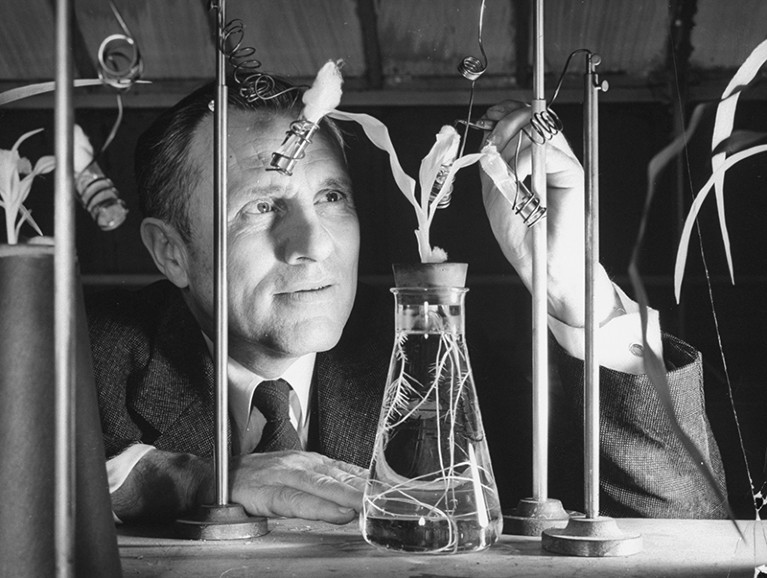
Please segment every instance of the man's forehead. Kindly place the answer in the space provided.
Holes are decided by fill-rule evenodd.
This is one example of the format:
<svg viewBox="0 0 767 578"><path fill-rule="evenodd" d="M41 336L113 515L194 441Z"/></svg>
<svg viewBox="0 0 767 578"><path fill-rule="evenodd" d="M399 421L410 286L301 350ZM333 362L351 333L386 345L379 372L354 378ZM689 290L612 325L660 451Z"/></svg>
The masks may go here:
<svg viewBox="0 0 767 578"><path fill-rule="evenodd" d="M271 153L261 149L254 143L249 143L241 148L234 148L230 147L228 153L228 168L251 169L265 169L270 166Z"/></svg>
<svg viewBox="0 0 767 578"><path fill-rule="evenodd" d="M266 119L257 114L237 113L230 115L229 130L228 165L251 169L265 168L269 166L272 153L277 150L283 140L292 119L286 116L278 116Z"/></svg>
<svg viewBox="0 0 767 578"><path fill-rule="evenodd" d="M228 122L228 135L227 158L228 169L253 170L266 169L270 167L272 155L282 144L295 118L285 113L246 111L230 111ZM213 140L213 128L212 117L208 117L198 128L196 137L198 154L203 156L210 155L212 168ZM341 170L345 172L345 163L339 145L321 129L313 137L314 145L309 144L310 148L317 148L322 143L326 152L333 156L341 164Z"/></svg>

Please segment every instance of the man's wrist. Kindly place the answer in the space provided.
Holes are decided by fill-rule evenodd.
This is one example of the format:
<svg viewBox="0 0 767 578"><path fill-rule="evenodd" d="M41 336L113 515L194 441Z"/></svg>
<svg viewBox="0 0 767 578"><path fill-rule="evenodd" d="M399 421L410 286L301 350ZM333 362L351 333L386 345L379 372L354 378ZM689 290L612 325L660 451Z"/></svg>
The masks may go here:
<svg viewBox="0 0 767 578"><path fill-rule="evenodd" d="M555 283L551 282L548 290L549 296L549 314L564 324L574 328L584 328L586 323L585 294L585 281L581 278L569 283ZM594 288L595 294L594 306L596 323L600 328L613 319L625 314L626 312L612 282L605 271L600 266L597 276L596 284Z"/></svg>
<svg viewBox="0 0 767 578"><path fill-rule="evenodd" d="M634 302L616 285L614 289L618 303L604 319L596 333L599 365L624 373L638 375L645 373L642 349L646 337L646 342L659 358L663 359L663 348L657 311L648 308L646 334L640 321L638 305ZM550 315L549 327L557 341L565 350L570 355L581 360L585 359L585 332L583 327L569 326Z"/></svg>
<svg viewBox="0 0 767 578"><path fill-rule="evenodd" d="M597 318L599 328L602 328L615 318L625 315L627 313L625 308L622 303L620 298L613 288L613 303L611 308L606 315Z"/></svg>

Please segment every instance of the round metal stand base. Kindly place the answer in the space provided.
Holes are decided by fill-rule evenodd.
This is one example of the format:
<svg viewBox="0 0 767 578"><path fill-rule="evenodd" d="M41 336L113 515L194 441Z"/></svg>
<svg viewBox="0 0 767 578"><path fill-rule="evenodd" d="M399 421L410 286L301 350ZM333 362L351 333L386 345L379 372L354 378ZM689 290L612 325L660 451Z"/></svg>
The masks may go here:
<svg viewBox="0 0 767 578"><path fill-rule="evenodd" d="M620 530L612 518L604 517L584 518L572 518L565 528L545 530L542 534L542 546L544 550L567 555L589 557L628 556L638 553L642 550L642 539L640 534L627 534Z"/></svg>
<svg viewBox="0 0 767 578"><path fill-rule="evenodd" d="M578 513L565 511L560 501L556 499L537 500L533 498L525 498L520 501L515 509L503 513L504 520L503 533L512 535L535 536L540 536L543 531L548 528L564 528L572 515L579 515Z"/></svg>
<svg viewBox="0 0 767 578"><path fill-rule="evenodd" d="M255 538L268 533L268 522L266 517L249 517L240 504L229 504L224 506L214 505L203 505L190 518L176 520L175 527L177 535L182 538L197 540L237 540Z"/></svg>

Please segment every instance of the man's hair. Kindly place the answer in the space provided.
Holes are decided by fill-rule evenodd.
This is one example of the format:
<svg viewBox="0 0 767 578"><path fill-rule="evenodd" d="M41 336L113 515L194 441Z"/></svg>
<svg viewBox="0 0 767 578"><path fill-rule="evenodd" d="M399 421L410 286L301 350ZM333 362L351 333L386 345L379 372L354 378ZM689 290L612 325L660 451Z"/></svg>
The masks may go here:
<svg viewBox="0 0 767 578"><path fill-rule="evenodd" d="M140 208L145 217L155 217L173 226L185 242L189 242L192 234L189 216L188 198L191 190L199 181L202 175L202 167L198 164L189 162L189 151L196 129L205 118L214 114L212 104L215 98L216 84L212 82L198 89L161 114L138 139L135 152L135 170ZM229 111L251 112L266 121L276 116L285 115L297 116L300 112L303 89L277 77L265 77L274 80L267 93L251 102L239 94L240 86L232 78L227 79ZM321 131L330 136L330 140L339 146L343 157L343 142L340 131L330 119L324 118L321 124Z"/></svg>

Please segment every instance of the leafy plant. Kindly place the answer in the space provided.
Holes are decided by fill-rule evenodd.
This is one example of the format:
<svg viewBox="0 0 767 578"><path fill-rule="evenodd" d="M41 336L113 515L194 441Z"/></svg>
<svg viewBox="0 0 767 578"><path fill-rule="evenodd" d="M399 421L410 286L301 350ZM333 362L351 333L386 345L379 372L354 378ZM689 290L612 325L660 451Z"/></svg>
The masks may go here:
<svg viewBox="0 0 767 578"><path fill-rule="evenodd" d="M10 245L18 243L19 232L23 224L27 222L42 236L42 232L32 217L30 211L23 205L30 192L33 180L36 176L49 173L55 168L55 158L51 156L44 156L39 158L33 167L28 159L20 156L18 150L21 144L30 137L44 130L38 129L26 133L18 139L10 150L0 150L0 207L4 208L7 240Z"/></svg>

